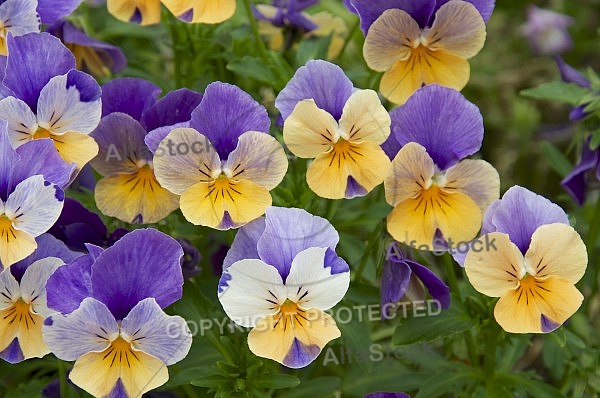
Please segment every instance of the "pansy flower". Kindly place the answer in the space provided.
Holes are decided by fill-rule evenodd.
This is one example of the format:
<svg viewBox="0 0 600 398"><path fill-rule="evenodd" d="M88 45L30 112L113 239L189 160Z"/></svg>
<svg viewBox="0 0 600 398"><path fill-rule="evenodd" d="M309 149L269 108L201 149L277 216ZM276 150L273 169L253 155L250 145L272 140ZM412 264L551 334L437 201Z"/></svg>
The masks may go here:
<svg viewBox="0 0 600 398"><path fill-rule="evenodd" d="M8 131L13 146L18 147L29 141L44 138L52 139L57 150L65 162L76 164L78 170L97 154L98 147L89 134L98 124L101 114L101 89L92 77L75 69L75 59L66 47L57 38L46 33L31 33L20 37L9 37L8 42L9 56L7 60L6 69L0 93L4 97L0 102L0 119L8 120Z"/></svg>
<svg viewBox="0 0 600 398"><path fill-rule="evenodd" d="M557 55L569 50L572 46L572 41L567 28L573 24L573 18L563 14L550 10L540 8L530 4L527 9L527 22L521 28L522 33L527 39L534 53L540 55Z"/></svg>
<svg viewBox="0 0 600 398"><path fill-rule="evenodd" d="M160 22L161 6L161 2L172 13L179 19L188 23L207 23L211 24L223 22L234 15L236 8L236 0L107 0L108 11L116 18L123 21L137 23L143 25L155 24Z"/></svg>
<svg viewBox="0 0 600 398"><path fill-rule="evenodd" d="M363 54L368 66L375 71L384 72L380 85L380 93L394 103L403 104L411 94L424 85L435 83L460 90L467 84L470 74L470 67L467 60L475 56L483 47L486 35L485 23L490 17L495 4L495 0L473 0L469 1L453 0L425 0L419 1L391 0L350 0L351 10L359 15L361 28L366 37L363 49Z"/></svg>
<svg viewBox="0 0 600 398"><path fill-rule="evenodd" d="M140 229L129 233L106 250L91 246L89 254L59 268L47 282L47 301L49 307L60 312L46 319L42 330L44 339L49 348L59 359L76 362L68 377L72 382L94 396L138 397L146 392L162 385L168 380L167 366L182 360L190 350L192 338L184 319L178 316L167 316L162 309L181 298L183 280L180 263L183 252L180 245L167 235L151 229Z"/></svg>
<svg viewBox="0 0 600 398"><path fill-rule="evenodd" d="M394 316L390 310L405 297L411 301L422 300L424 295L423 286L427 289L432 298L438 301L443 309L449 308L450 302L450 291L448 286L434 273L426 267L416 262L405 256L398 246L398 242L392 242L387 249L381 277L381 284L380 291L382 314L383 318L393 318Z"/></svg>
<svg viewBox="0 0 600 398"><path fill-rule="evenodd" d="M97 182L95 190L95 198L97 206L102 213L129 223L154 223L160 221L178 207L179 198L160 185L155 176L152 154L144 141L149 131L184 125L191 118L191 112L200 101L202 95L187 89L182 89L168 93L165 97L157 101L161 88L143 79L131 78L114 79L103 86L103 117L98 126L91 135L99 145L99 155L90 163L104 178Z"/></svg>
<svg viewBox="0 0 600 398"><path fill-rule="evenodd" d="M401 147L392 162L392 167L384 182L386 200L394 208L387 218L387 229L396 240L422 250L434 250L440 245L433 242L441 241L458 243L470 241L480 229L484 212L491 203L499 197L499 175L493 166L483 160L463 159L478 151L483 139L483 120L478 108L455 90L437 85L429 85L419 90L402 106L391 111L392 125L392 140Z"/></svg>
<svg viewBox="0 0 600 398"><path fill-rule="evenodd" d="M306 177L309 188L319 196L330 199L352 198L358 196L364 196L382 182L391 164L380 146L390 134L390 117L374 91L355 89L340 67L325 61L310 61L304 66L300 68L277 97L275 104L284 120L283 133L285 144L294 155L303 158L315 159L308 168Z"/></svg>
<svg viewBox="0 0 600 398"><path fill-rule="evenodd" d="M25 259L14 264L0 273L0 358L10 363L16 363L34 357L42 357L50 352L42 337L42 327L44 318L53 312L48 307L46 301L46 283L51 274L60 266L79 257L80 253L71 252L62 242L48 234L43 234L36 238L37 249Z"/></svg>
<svg viewBox="0 0 600 398"><path fill-rule="evenodd" d="M248 346L255 355L271 359L291 368L302 368L314 361L326 344L341 335L334 319L324 311L331 308L341 300L349 287L350 276L348 264L334 252L340 236L327 220L312 215L301 209L272 207L267 209L265 218L260 218L240 229L224 261L224 270L219 283L218 297L227 315L240 326L253 328L248 335Z"/></svg>
<svg viewBox="0 0 600 398"><path fill-rule="evenodd" d="M180 208L186 219L194 224L224 230L238 227L259 217L272 202L270 191L281 182L287 169L288 163L284 150L276 139L268 134L270 122L266 109L238 87L226 83L216 82L208 85L201 102L192 113L189 128L176 128L165 136L160 134L149 134L145 142L160 142L154 153L153 163L157 180L164 188L180 196ZM164 137L161 141L156 138Z"/></svg>
<svg viewBox="0 0 600 398"><path fill-rule="evenodd" d="M46 28L47 32L59 38L72 53L75 57L76 61L76 68L97 77L107 77L124 69L127 63L125 56L119 47L97 40L88 36L69 21L60 21Z"/></svg>
<svg viewBox="0 0 600 398"><path fill-rule="evenodd" d="M37 0L37 11L41 18L41 22L45 25L50 25L55 23L59 20L68 16L81 4L83 0L62 0L58 1L54 0Z"/></svg>
<svg viewBox="0 0 600 398"><path fill-rule="evenodd" d="M482 231L490 241L494 241L494 250L475 251L471 250L467 253L464 264L466 275L475 289L489 297L499 297L494 310L495 319L504 330L513 333L545 333L553 331L575 313L582 303L583 297L574 285L584 274L587 264L587 254L585 245L579 235L568 223L568 217L562 209L548 200L522 187L516 186L509 189L500 200L493 203L486 213Z"/></svg>
<svg viewBox="0 0 600 398"><path fill-rule="evenodd" d="M0 121L0 263L5 268L28 256L36 249L37 245L34 238L47 231L57 220L63 207L64 193L62 189L66 186L73 170L73 166L65 164L56 153L51 140L42 140L25 144L14 150L9 140L5 121Z"/></svg>
<svg viewBox="0 0 600 398"><path fill-rule="evenodd" d="M7 48L6 41L9 32L13 36L20 36L29 33L40 31L40 21L39 16L36 11L37 4L37 0L6 0L0 3L0 55L7 55Z"/></svg>

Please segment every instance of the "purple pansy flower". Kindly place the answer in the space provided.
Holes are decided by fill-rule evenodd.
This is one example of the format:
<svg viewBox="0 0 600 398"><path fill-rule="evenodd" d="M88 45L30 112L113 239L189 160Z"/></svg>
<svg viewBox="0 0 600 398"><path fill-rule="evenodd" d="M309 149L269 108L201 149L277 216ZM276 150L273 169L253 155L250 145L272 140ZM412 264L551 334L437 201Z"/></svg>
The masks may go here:
<svg viewBox="0 0 600 398"><path fill-rule="evenodd" d="M9 33L13 36L21 36L31 32L40 32L40 18L36 11L37 4L37 0L4 0L0 2L0 55L7 55L7 48L6 41Z"/></svg>
<svg viewBox="0 0 600 398"><path fill-rule="evenodd" d="M63 189L68 183L73 167L62 162L50 140L41 140L23 145L15 150L9 141L6 121L0 121L0 263L6 268L30 255L37 247L35 238L48 230L58 218L63 206L64 196Z"/></svg>
<svg viewBox="0 0 600 398"><path fill-rule="evenodd" d="M591 139L589 137L582 145L582 151L579 163L574 167L568 175L563 178L561 184L580 207L584 203L587 195L588 182L588 178L592 178L600 182L600 148L591 149L590 144Z"/></svg>
<svg viewBox="0 0 600 398"><path fill-rule="evenodd" d="M113 73L117 73L124 69L127 63L125 56L119 47L92 38L87 35L70 22L62 20L46 28L46 32L58 37L73 54L75 56L77 69L85 72L91 74L96 77L106 77Z"/></svg>
<svg viewBox="0 0 600 398"><path fill-rule="evenodd" d="M236 86L220 82L208 84L201 102L192 112L189 128L166 129L149 133L144 140L154 152L153 163L157 180L165 188L174 194L181 195L179 205L185 218L194 224L224 230L241 226L259 217L272 202L270 191L281 182L287 170L288 160L280 143L269 134L270 120L266 109L245 92Z"/></svg>
<svg viewBox="0 0 600 398"><path fill-rule="evenodd" d="M7 60L5 73L0 90L0 118L8 121L9 136L13 146L18 147L29 141L44 138L52 138L57 151L66 163L76 163L78 171L97 154L98 147L89 134L99 123L101 112L101 89L92 77L80 71L75 70L75 59L68 49L57 38L46 33L30 33L20 37L9 37L8 42L9 56Z"/></svg>
<svg viewBox="0 0 600 398"><path fill-rule="evenodd" d="M42 326L44 318L52 312L48 307L46 301L45 285L50 275L60 266L77 258L81 254L70 251L64 244L48 234L42 234L36 238L37 247L33 253L26 258L14 264L0 273L0 358L10 363L15 363L34 357L42 357L50 352L48 348L42 339Z"/></svg>
<svg viewBox="0 0 600 398"><path fill-rule="evenodd" d="M572 41L567 29L574 22L572 18L566 15L550 10L540 8L534 5L530 5L527 10L527 22L521 28L523 34L527 39L534 53L540 55L556 55L564 52L568 50L572 47Z"/></svg>
<svg viewBox="0 0 600 398"><path fill-rule="evenodd" d="M301 11L318 3L318 0L273 0L271 5L260 4L253 7L254 15L260 20L267 21L277 27L286 27L300 30L304 32L308 32L317 28L317 25Z"/></svg>
<svg viewBox="0 0 600 398"><path fill-rule="evenodd" d="M411 397L407 394L400 392L377 392L373 393L370 393L364 396L364 398L409 398Z"/></svg>
<svg viewBox="0 0 600 398"><path fill-rule="evenodd" d="M79 5L84 0L62 0L58 1L54 0L38 0L37 11L41 18L41 22L46 25L50 25L65 17L69 16Z"/></svg>
<svg viewBox="0 0 600 398"><path fill-rule="evenodd" d="M422 288L417 279L420 280L433 299L437 300L441 308L445 309L449 307L450 303L450 291L448 286L428 268L406 257L398 247L398 242L393 242L387 247L386 257L381 278L381 286L380 290L382 314L384 318L390 319L396 317L390 310L394 308L396 303L400 302L404 296L412 301L414 297L408 297L414 294L422 296ZM422 300L422 297L416 297L417 300Z"/></svg>
<svg viewBox="0 0 600 398"><path fill-rule="evenodd" d="M173 238L153 229L140 229L129 233L106 250L89 245L90 253L60 268L49 280L47 285L48 307L63 313L53 315L44 322L43 337L51 351L61 360L76 361L69 377L75 384L95 396L133 397L138 396L165 383L168 379L167 366L182 360L187 354L191 346L191 334L183 318L166 315L162 309L181 298L183 281L180 259L183 254L181 247Z"/></svg>
<svg viewBox="0 0 600 398"><path fill-rule="evenodd" d="M225 311L232 320L241 326L253 328L248 335L248 344L252 352L258 356L272 359L290 368L302 368L314 361L326 344L340 335L334 319L323 311L333 307L343 298L349 286L350 279L349 265L334 252L339 239L337 232L327 220L310 214L302 209L269 207L266 211L266 216L250 223L240 229L226 258L223 266L224 270L218 288L218 297Z"/></svg>
<svg viewBox="0 0 600 398"><path fill-rule="evenodd" d="M113 80L102 87L103 116L98 126L91 134L99 146L99 154L90 164L104 177L97 182L95 192L96 204L102 213L129 223L154 223L163 219L179 206L179 197L161 186L156 179L152 155L145 141L148 136L166 133L175 127L187 127L193 110L200 102L202 98L201 94L185 88L170 92L158 101L157 98L161 91L159 87L148 81L136 78L123 78Z"/></svg>

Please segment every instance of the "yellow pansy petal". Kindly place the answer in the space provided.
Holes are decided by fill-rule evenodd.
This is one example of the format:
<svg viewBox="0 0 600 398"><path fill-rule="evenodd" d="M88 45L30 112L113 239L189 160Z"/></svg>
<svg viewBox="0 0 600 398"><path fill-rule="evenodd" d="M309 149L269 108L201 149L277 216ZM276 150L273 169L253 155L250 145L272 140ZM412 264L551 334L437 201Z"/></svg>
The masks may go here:
<svg viewBox="0 0 600 398"><path fill-rule="evenodd" d="M486 36L486 29L484 20L478 10L471 4L465 1L457 0L452 0L441 7L436 13L434 22L429 30L424 33L424 40L431 50L445 50L466 59L473 57L483 48Z"/></svg>
<svg viewBox="0 0 600 398"><path fill-rule="evenodd" d="M507 234L497 232L493 232L476 239L482 242L487 241L492 242L494 246L486 248L485 246L477 244L467 253L464 263L465 272L470 282L477 291L491 297L499 297L504 295L508 290L515 289L518 285L519 281L525 274L525 270L523 266L523 255L515 244L511 242Z"/></svg>
<svg viewBox="0 0 600 398"><path fill-rule="evenodd" d="M448 169L445 174L446 178L446 182L443 189L449 192L461 192L469 196L479 207L483 214L491 203L498 199L500 194L500 179L497 170L490 164L483 160L465 159Z"/></svg>
<svg viewBox="0 0 600 398"><path fill-rule="evenodd" d="M128 223L154 223L160 221L173 211L179 207L179 197L160 186L151 169L147 166L140 168L137 172L130 174L119 174L103 178L97 183L95 191L95 198L97 206L102 213Z"/></svg>
<svg viewBox="0 0 600 398"><path fill-rule="evenodd" d="M372 90L358 90L351 95L344 106L342 115L339 122L339 126L344 133L344 138L352 142L372 142L378 145L384 143L390 133L391 119L388 112L382 105L376 92Z"/></svg>
<svg viewBox="0 0 600 398"><path fill-rule="evenodd" d="M40 358L51 352L42 338L42 327L44 319L42 316L29 312L28 320L24 315L19 332L19 344L25 359L34 358Z"/></svg>
<svg viewBox="0 0 600 398"><path fill-rule="evenodd" d="M20 322L16 321L16 319L13 319L16 315L17 319L21 311L17 315L17 310L14 305L4 310L0 310L0 352L7 348L18 334L19 330Z"/></svg>
<svg viewBox="0 0 600 398"><path fill-rule="evenodd" d="M516 290L511 290L500 298L494 310L495 317L500 326L505 330L512 333L531 333L550 332L562 324L578 310L584 298L571 282L561 277L551 277L545 280L541 281L531 276L527 276Z"/></svg>
<svg viewBox="0 0 600 398"><path fill-rule="evenodd" d="M195 23L208 23L212 24L222 22L232 17L236 9L236 0L162 0L163 4L176 16L186 22Z"/></svg>
<svg viewBox="0 0 600 398"><path fill-rule="evenodd" d="M231 228L236 228L253 220L262 215L267 207L271 205L272 201L269 190L250 181L244 180L236 182L223 178L219 178L213 182L209 183L202 182L192 186L182 194L180 201L180 207L186 219L196 225L203 225L224 230Z"/></svg>
<svg viewBox="0 0 600 398"><path fill-rule="evenodd" d="M341 335L333 318L329 315L320 310L314 309L307 310L299 309L293 304L295 308L293 312L286 312L271 316L258 322L256 326L248 335L248 344L251 351L258 356L271 359L291 368L300 368L306 366L316 358L327 343Z"/></svg>
<svg viewBox="0 0 600 398"><path fill-rule="evenodd" d="M337 141L338 135L338 124L331 114L317 107L316 102L312 99L308 99L298 102L293 111L284 122L283 133L284 142L290 151L297 156L303 158L313 158L330 149L333 142Z"/></svg>
<svg viewBox="0 0 600 398"><path fill-rule="evenodd" d="M397 104L402 104L407 101L410 96L424 84L421 74L417 70L418 68L414 65L414 61L399 61L391 67L392 68L385 72L380 82L379 90L382 95L389 100Z"/></svg>
<svg viewBox="0 0 600 398"><path fill-rule="evenodd" d="M446 51L441 50L434 52L428 53L420 64L424 83L427 84L434 84L434 83L460 91L468 82L470 75L470 66L466 59Z"/></svg>
<svg viewBox="0 0 600 398"><path fill-rule="evenodd" d="M0 260L5 268L23 259L31 254L37 248L37 244L34 238L27 233L23 231L16 229L12 226L12 222L5 217L0 216Z"/></svg>
<svg viewBox="0 0 600 398"><path fill-rule="evenodd" d="M160 22L160 0L107 0L107 6L108 10L113 16L122 21L129 22L135 22L144 25L154 24Z"/></svg>
<svg viewBox="0 0 600 398"><path fill-rule="evenodd" d="M243 179L251 181L270 190L274 188L281 182L284 177L288 167L288 160L282 146L275 138L268 134L260 132L249 131L241 135L238 139L238 143L236 149L229 154L227 161L223 167L224 173L232 179L235 180Z"/></svg>
<svg viewBox="0 0 600 398"><path fill-rule="evenodd" d="M107 396L113 389L120 378L128 397L139 397L144 393L162 385L168 380L168 371L166 366L158 359L141 351L137 351L130 348L130 344L125 342L119 337L105 350L101 352L90 352L77 359L69 377L74 383L92 395L99 397Z"/></svg>
<svg viewBox="0 0 600 398"><path fill-rule="evenodd" d="M342 18L334 15L326 11L322 11L309 15L306 16L315 23L319 27L307 33L307 37L327 37L331 35L331 41L328 50L327 59L334 59L339 55L345 43L345 36L347 35L348 31L346 24Z"/></svg>
<svg viewBox="0 0 600 398"><path fill-rule="evenodd" d="M393 206L408 199L416 197L423 188L428 187L434 174L435 167L432 159L429 155L424 147L418 143L410 142L401 148L391 163L391 168L384 181L385 195L387 203Z"/></svg>
<svg viewBox="0 0 600 398"><path fill-rule="evenodd" d="M533 234L531 239L531 243L525 255L526 262L531 269L531 273L538 278L544 278L552 276L559 276L573 283L578 282L584 274L588 263L588 258L585 244L577 232L569 225L557 223L540 226Z"/></svg>
<svg viewBox="0 0 600 398"><path fill-rule="evenodd" d="M427 190L423 191L415 198L406 200L398 204L388 216L388 230L394 239L417 247L422 246L421 250L434 250L433 239L438 228L446 241L456 243L470 241L480 229L482 220L482 214L477 205L467 196L461 193L448 194L436 186L433 186Z"/></svg>
<svg viewBox="0 0 600 398"><path fill-rule="evenodd" d="M383 181L390 167L390 161L379 145L369 142L357 144L347 141L341 140L335 144L330 152L319 155L309 166L306 177L309 187L319 196L330 199L351 198L355 196L364 196Z"/></svg>
<svg viewBox="0 0 600 398"><path fill-rule="evenodd" d="M78 171L79 170L98 154L99 148L97 144L93 138L85 134L70 132L59 135L52 135L50 136L63 160L68 163L76 163Z"/></svg>
<svg viewBox="0 0 600 398"><path fill-rule="evenodd" d="M373 23L368 30L363 48L363 55L367 64L371 69L382 72L391 69L396 62L407 59L413 49L413 45L419 38L421 31L417 23L407 12L397 9L388 9L381 14Z"/></svg>

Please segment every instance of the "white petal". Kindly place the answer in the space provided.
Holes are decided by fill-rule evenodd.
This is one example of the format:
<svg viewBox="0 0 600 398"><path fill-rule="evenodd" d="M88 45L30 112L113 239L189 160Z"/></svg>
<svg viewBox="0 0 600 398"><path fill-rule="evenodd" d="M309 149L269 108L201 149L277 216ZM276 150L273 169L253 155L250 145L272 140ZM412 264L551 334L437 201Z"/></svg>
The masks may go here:
<svg viewBox="0 0 600 398"><path fill-rule="evenodd" d="M21 296L24 301L28 303L32 303L32 307L35 312L45 317L54 312L47 307L46 296L46 284L48 279L55 271L58 267L64 264L62 259L54 257L47 257L31 264L25 272L21 280Z"/></svg>
<svg viewBox="0 0 600 398"><path fill-rule="evenodd" d="M165 314L154 298L147 298L138 303L123 320L121 332L131 338L133 348L142 351L159 359L168 366L182 360L188 353L192 343L192 335L184 319L178 316L170 316Z"/></svg>
<svg viewBox="0 0 600 398"><path fill-rule="evenodd" d="M315 308L323 310L331 308L339 302L344 296L348 289L350 281L350 271L342 272L332 274L333 267L326 263L325 259L327 248L312 247L304 250L297 254L292 263L291 269L286 281L287 294L289 299L297 303L304 308ZM338 258L338 261L344 261Z"/></svg>
<svg viewBox="0 0 600 398"><path fill-rule="evenodd" d="M51 183L45 181L41 175L35 175L25 180L18 184L12 194L9 195L6 204L5 213L13 222L14 227L25 232L34 237L38 236L48 230L57 220L63 208L64 194L62 190L57 186Z"/></svg>
<svg viewBox="0 0 600 398"><path fill-rule="evenodd" d="M16 148L33 139L33 136L36 132L38 128L36 116L25 102L14 97L10 97L0 100L0 119L5 119L8 123L8 131L10 140L13 147Z"/></svg>
<svg viewBox="0 0 600 398"><path fill-rule="evenodd" d="M37 5L37 0L9 0L0 5L0 19L5 27L10 24L10 27L5 30L15 36L20 36L29 33L40 31L40 22L39 17L36 11Z"/></svg>
<svg viewBox="0 0 600 398"><path fill-rule="evenodd" d="M6 309L12 306L16 300L20 297L20 288L19 284L11 273L10 268L5 268L0 274L0 310Z"/></svg>
<svg viewBox="0 0 600 398"><path fill-rule="evenodd" d="M287 297L281 276L276 268L256 259L244 259L234 263L226 269L221 277L219 299L227 315L238 324L245 327L254 327L257 321L266 316L275 314L279 306L284 303Z"/></svg>

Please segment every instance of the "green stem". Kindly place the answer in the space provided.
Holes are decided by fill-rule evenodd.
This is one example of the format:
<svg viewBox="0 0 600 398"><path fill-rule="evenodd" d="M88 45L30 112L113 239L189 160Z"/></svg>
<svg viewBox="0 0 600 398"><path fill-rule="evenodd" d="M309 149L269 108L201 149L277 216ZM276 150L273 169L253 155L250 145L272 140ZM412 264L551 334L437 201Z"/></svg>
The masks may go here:
<svg viewBox="0 0 600 398"><path fill-rule="evenodd" d="M600 200L598 200L595 207L593 215L587 235L586 239L586 243L588 252L588 257L591 259L595 249L600 231Z"/></svg>
<svg viewBox="0 0 600 398"><path fill-rule="evenodd" d="M58 360L59 381L60 393L60 398L69 398L69 395L67 389L68 388L67 381L66 369L64 361L60 360Z"/></svg>
<svg viewBox="0 0 600 398"><path fill-rule="evenodd" d="M358 29L360 26L360 21L361 20L357 19L350 30L347 36L342 48L339 53L337 57L337 60L341 58L345 52L355 33Z"/></svg>
<svg viewBox="0 0 600 398"><path fill-rule="evenodd" d="M256 42L256 44L261 55L265 61L268 60L269 56L265 44L260 35L257 22L254 15L252 11L250 0L244 0L244 4L248 17L251 27L252 32Z"/></svg>
<svg viewBox="0 0 600 398"><path fill-rule="evenodd" d="M168 24L171 37L173 53L174 53L174 74L175 84L178 89L183 86L181 69L182 71L182 64L181 53L178 47L179 37L178 30L176 25L173 21L169 19L167 23Z"/></svg>

